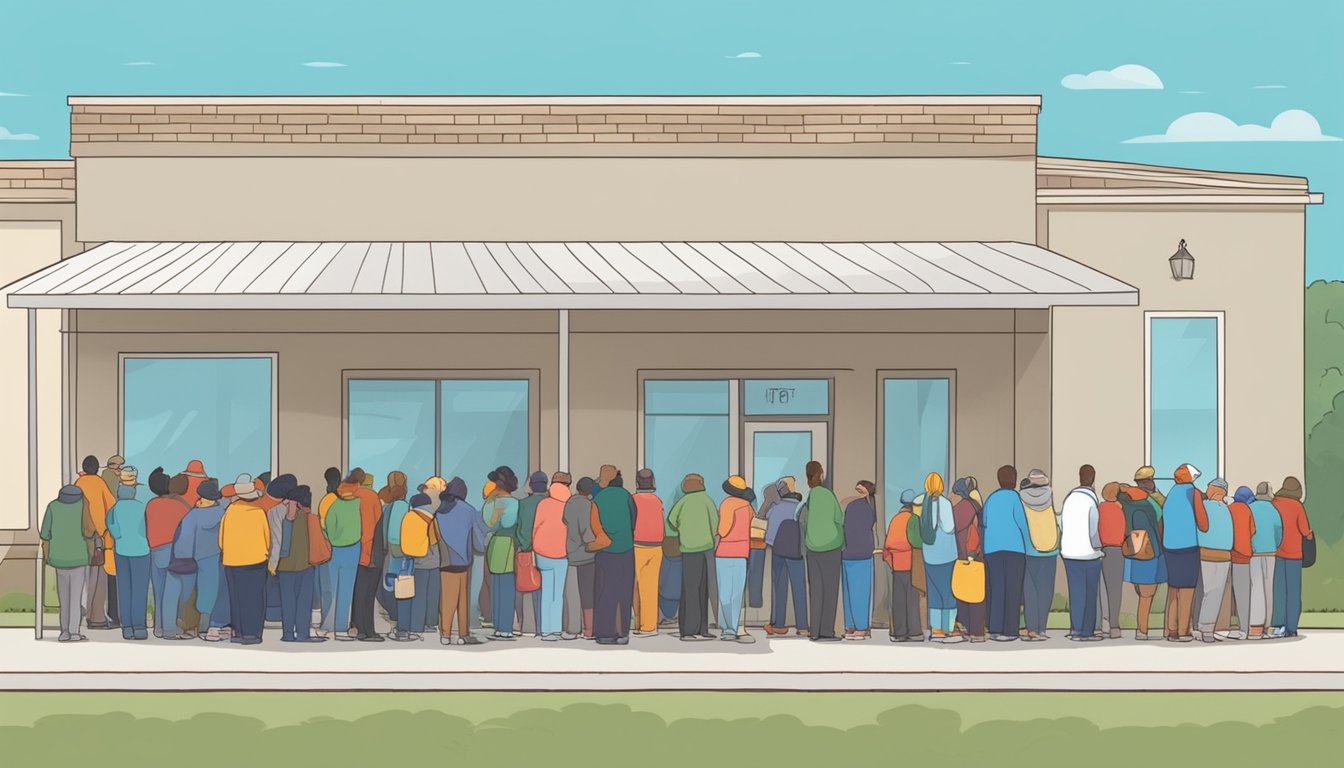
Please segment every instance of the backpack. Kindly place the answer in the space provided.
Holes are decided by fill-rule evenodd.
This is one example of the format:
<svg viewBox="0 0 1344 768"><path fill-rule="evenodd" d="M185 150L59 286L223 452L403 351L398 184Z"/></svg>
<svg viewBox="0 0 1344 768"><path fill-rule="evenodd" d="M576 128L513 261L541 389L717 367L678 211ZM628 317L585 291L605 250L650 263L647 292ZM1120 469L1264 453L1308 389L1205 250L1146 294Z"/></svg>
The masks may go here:
<svg viewBox="0 0 1344 768"><path fill-rule="evenodd" d="M1036 510L1027 505L1023 504L1032 546L1039 552L1047 552L1056 549L1059 544L1059 532L1053 504L1041 510Z"/></svg>
<svg viewBox="0 0 1344 768"><path fill-rule="evenodd" d="M421 513L415 510L410 510L403 518L400 531L401 548L404 554L410 557L418 558L427 556L432 535L432 523Z"/></svg>
<svg viewBox="0 0 1344 768"><path fill-rule="evenodd" d="M938 507L937 502L940 497L930 497L925 499L923 513L919 517L919 537L924 545L930 545L934 543L937 533L937 525Z"/></svg>

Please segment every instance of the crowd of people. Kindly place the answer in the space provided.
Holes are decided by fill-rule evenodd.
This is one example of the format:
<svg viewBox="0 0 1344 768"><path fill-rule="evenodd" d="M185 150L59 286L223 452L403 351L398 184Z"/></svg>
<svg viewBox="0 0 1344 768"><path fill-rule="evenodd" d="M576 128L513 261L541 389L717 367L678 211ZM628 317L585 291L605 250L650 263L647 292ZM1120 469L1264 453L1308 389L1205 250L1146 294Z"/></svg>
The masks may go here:
<svg viewBox="0 0 1344 768"><path fill-rule="evenodd" d="M741 476L728 477L716 502L698 473L681 477L675 503L665 510L652 469L639 469L631 493L618 467L604 464L595 478L533 472L523 482L510 466L497 467L476 494L462 478L429 477L412 489L404 472L390 471L380 489L364 469L328 469L320 496L291 474L240 475L223 486L196 460L174 475L156 467L141 484L139 470L115 455L104 465L89 455L79 475L45 508L40 531L45 561L56 570L61 642L84 641L83 629L119 629L126 640L148 640L151 604L155 638L258 644L267 625L279 624L283 642L413 642L434 631L444 645L471 645L532 635L548 642L586 640L613 646L672 627L683 642L710 640L713 616L722 642L753 643L744 621L745 607L763 608L767 561L771 588L767 636L806 636L817 642L871 638L875 558L888 568L889 639L893 642L1046 641L1059 561L1066 571L1070 641L1119 638L1122 584L1129 583L1138 595L1136 639L1213 642L1298 636L1302 568L1314 561L1314 543L1297 478L1234 490L1221 477L1197 487L1198 469L1181 464L1167 493L1159 492L1152 467L1140 467L1131 483L1107 482L1098 493L1094 468L1081 466L1077 485L1058 502L1047 474L1034 468L1020 481L1012 465L997 470L997 489L983 498L976 478L927 475L922 489L905 489L888 524L879 524L876 486L865 479L843 500L833 492L820 462L808 462L802 488L792 476L765 484L761 500ZM1159 584L1168 586L1163 628L1155 633L1149 624ZM1228 589L1238 622L1233 632L1219 618ZM383 634L374 620L381 609L392 629Z"/></svg>

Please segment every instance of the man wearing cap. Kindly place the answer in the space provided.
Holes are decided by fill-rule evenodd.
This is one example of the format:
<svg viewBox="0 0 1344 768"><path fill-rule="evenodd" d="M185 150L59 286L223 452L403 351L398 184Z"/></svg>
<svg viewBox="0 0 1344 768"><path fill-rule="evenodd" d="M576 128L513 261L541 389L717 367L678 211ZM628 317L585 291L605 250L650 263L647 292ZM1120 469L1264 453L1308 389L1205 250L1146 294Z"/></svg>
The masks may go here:
<svg viewBox="0 0 1344 768"><path fill-rule="evenodd" d="M606 546L598 549L595 557L594 608L594 632L598 645L628 644L634 585L634 541L633 534L636 510L632 495L624 488L621 473L614 465L603 465L599 475L600 490L595 495L596 519L593 526L600 542L607 538Z"/></svg>
<svg viewBox="0 0 1344 768"><path fill-rule="evenodd" d="M83 641L85 637L80 633L84 588L95 533L82 490L73 484L62 487L56 499L49 503L43 514L39 535L42 542L43 560L55 570L60 621L59 642Z"/></svg>
<svg viewBox="0 0 1344 768"><path fill-rule="evenodd" d="M117 501L107 515L107 527L115 542L116 571L120 576L118 595L119 610L123 639L144 640L148 638L147 617L150 570L150 549L146 535L145 504L137 499L137 485L124 483L117 488ZM128 471L134 476L134 467L123 467L123 477Z"/></svg>
<svg viewBox="0 0 1344 768"><path fill-rule="evenodd" d="M659 577L663 554L662 548L665 529L665 516L663 504L656 494L655 477L651 468L641 468L636 475L636 492L633 497L636 509L634 532L635 583L634 606L634 634L639 637L657 634Z"/></svg>
<svg viewBox="0 0 1344 768"><path fill-rule="evenodd" d="M1165 503L1165 495L1158 490L1155 483L1155 469L1151 466L1145 465L1137 469L1134 476L1135 485L1147 492L1152 499L1157 503L1159 507Z"/></svg>
<svg viewBox="0 0 1344 768"><path fill-rule="evenodd" d="M527 495L518 501L517 538L517 551L524 552L533 550L532 537L539 506L547 497L549 484L545 472L535 471L529 476ZM541 604L539 592L524 593L518 591L515 596L515 612L519 633L525 635L531 633L538 637L543 637L540 627Z"/></svg>
<svg viewBox="0 0 1344 768"><path fill-rule="evenodd" d="M83 459L81 472L73 484L81 490L94 531L93 550L85 581L85 603L84 614L88 629L112 629L115 623L109 620L109 608L115 616L115 598L109 591L109 562L113 557L111 537L106 528L107 511L117 502L113 491L99 474L99 463L96 457L88 456ZM97 564L97 557L106 557L105 564Z"/></svg>
<svg viewBox="0 0 1344 768"><path fill-rule="evenodd" d="M271 534L266 511L259 503L264 491L250 475L241 473L225 493L235 499L226 509L219 527L219 543L230 599L233 624L238 634L230 641L246 645L259 644L262 640L266 602L266 583L271 544Z"/></svg>
<svg viewBox="0 0 1344 768"><path fill-rule="evenodd" d="M1233 523L1230 509L1225 500L1228 489L1228 483L1220 476L1209 483L1202 507L1204 514L1196 519L1200 564L1200 590L1196 593L1193 612L1203 643L1213 643L1223 638L1215 633L1230 577L1233 536Z"/></svg>
<svg viewBox="0 0 1344 768"><path fill-rule="evenodd" d="M538 504L529 542L534 552L541 579L541 587L534 597L538 612L538 632L544 642L563 640L564 602L565 584L568 572L567 545L568 532L565 521L565 507L571 495L570 488L571 476L564 472L557 472L552 476L546 497Z"/></svg>
<svg viewBox="0 0 1344 768"><path fill-rule="evenodd" d="M210 477L206 473L202 460L192 459L180 475L187 477L187 491L181 496L190 506L194 506L199 498L198 487Z"/></svg>
<svg viewBox="0 0 1344 768"><path fill-rule="evenodd" d="M124 458L119 455L112 455L108 460L101 474L103 480L113 494L122 483L122 470L125 464Z"/></svg>

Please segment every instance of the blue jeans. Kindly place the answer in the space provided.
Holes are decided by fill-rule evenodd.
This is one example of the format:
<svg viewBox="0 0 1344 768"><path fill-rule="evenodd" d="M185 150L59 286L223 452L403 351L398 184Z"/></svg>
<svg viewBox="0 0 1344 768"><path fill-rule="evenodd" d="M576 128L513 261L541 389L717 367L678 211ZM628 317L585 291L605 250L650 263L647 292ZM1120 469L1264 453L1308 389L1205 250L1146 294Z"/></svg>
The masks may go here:
<svg viewBox="0 0 1344 768"><path fill-rule="evenodd" d="M512 634L515 613L516 579L514 572L500 574L489 574L490 582L490 601L493 627L496 634Z"/></svg>
<svg viewBox="0 0 1344 768"><path fill-rule="evenodd" d="M226 627L231 624L231 614L226 582L223 577L220 555L198 559L195 580L197 594L196 607L201 615L210 614L210 625L201 629Z"/></svg>
<svg viewBox="0 0 1344 768"><path fill-rule="evenodd" d="M562 630L564 601L564 588L568 562L567 558L549 558L536 554L535 558L541 579L541 589L532 596L540 611L540 619L537 632L543 636L560 634Z"/></svg>
<svg viewBox="0 0 1344 768"><path fill-rule="evenodd" d="M725 635L738 635L746 581L747 567L747 558L733 558L721 557L716 559L716 570L718 589L719 625Z"/></svg>
<svg viewBox="0 0 1344 768"><path fill-rule="evenodd" d="M661 617L668 620L676 618L678 614L680 599L682 576L682 562L680 557L672 558L665 556L660 569L659 578L658 603Z"/></svg>
<svg viewBox="0 0 1344 768"><path fill-rule="evenodd" d="M351 545L340 547L333 547L332 557L328 564L333 600L331 615L332 619L331 630L337 633L345 633L349 629L356 577L358 572L360 553L360 544L356 543Z"/></svg>
<svg viewBox="0 0 1344 768"><path fill-rule="evenodd" d="M118 583L118 609L123 638L127 639L147 637L147 617L151 559L151 555L137 556L130 557L117 553L115 559Z"/></svg>
<svg viewBox="0 0 1344 768"><path fill-rule="evenodd" d="M1288 632L1297 632L1301 613L1302 561L1276 557L1274 570L1272 626L1281 627Z"/></svg>
<svg viewBox="0 0 1344 768"><path fill-rule="evenodd" d="M781 557L772 552L770 558L772 578L771 623L775 628L787 629L787 609L790 591L792 592L795 623L795 628L807 630L807 600L805 563L802 558L792 559Z"/></svg>
<svg viewBox="0 0 1344 768"><path fill-rule="evenodd" d="M438 569L415 569L413 573L415 580L415 595L410 601L410 611L405 626L401 624L400 613L398 619L398 628L417 634L424 633L428 625L437 625L437 614L439 583Z"/></svg>
<svg viewBox="0 0 1344 768"><path fill-rule="evenodd" d="M320 610L320 625L323 630L331 631L333 627L334 592L332 587L331 564L329 560L316 568L317 586L317 606Z"/></svg>
<svg viewBox="0 0 1344 768"><path fill-rule="evenodd" d="M1097 610L1102 560L1077 560L1063 559L1067 583L1070 620L1070 634L1076 637L1090 637L1097 626Z"/></svg>
<svg viewBox="0 0 1344 768"><path fill-rule="evenodd" d="M1026 556L1025 577L1023 594L1024 626L1030 631L1041 635L1046 632L1049 612L1053 601L1057 562L1057 556Z"/></svg>
<svg viewBox="0 0 1344 768"><path fill-rule="evenodd" d="M165 626L171 630L167 634L176 634L176 611L165 611L167 586L168 568L171 558L172 545L168 544L151 549L150 556L150 581L154 595L154 604L155 622L154 633L156 637L162 637L165 633Z"/></svg>
<svg viewBox="0 0 1344 768"><path fill-rule="evenodd" d="M311 616L311 609L316 580L315 569L309 568L298 572L279 572L275 579L280 595L282 639L306 641L310 638Z"/></svg>
<svg viewBox="0 0 1344 768"><path fill-rule="evenodd" d="M484 556L479 553L473 556L469 576L468 607L468 626L473 629L481 627L481 594L485 575ZM512 614L512 603L509 610Z"/></svg>
<svg viewBox="0 0 1344 768"><path fill-rule="evenodd" d="M860 631L869 631L871 622L871 600L873 573L874 568L872 558L861 560L842 560L842 602L845 626L849 629Z"/></svg>
<svg viewBox="0 0 1344 768"><path fill-rule="evenodd" d="M765 569L766 551L763 547L758 549L754 548L749 550L747 579L748 607L759 608L763 606L763 589Z"/></svg>

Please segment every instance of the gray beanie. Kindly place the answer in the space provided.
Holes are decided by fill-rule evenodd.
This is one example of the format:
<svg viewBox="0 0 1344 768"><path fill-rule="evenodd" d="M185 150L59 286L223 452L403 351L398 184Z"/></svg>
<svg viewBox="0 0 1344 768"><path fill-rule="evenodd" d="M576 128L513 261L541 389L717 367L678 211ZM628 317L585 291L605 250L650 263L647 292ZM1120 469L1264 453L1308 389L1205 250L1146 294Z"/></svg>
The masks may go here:
<svg viewBox="0 0 1344 768"><path fill-rule="evenodd" d="M60 490L58 494L57 501L61 503L69 504L81 502L85 499L82 491L77 485L65 485Z"/></svg>
<svg viewBox="0 0 1344 768"><path fill-rule="evenodd" d="M1230 490L1227 481L1221 477L1217 477L1209 482L1209 487L1218 487L1225 491Z"/></svg>

